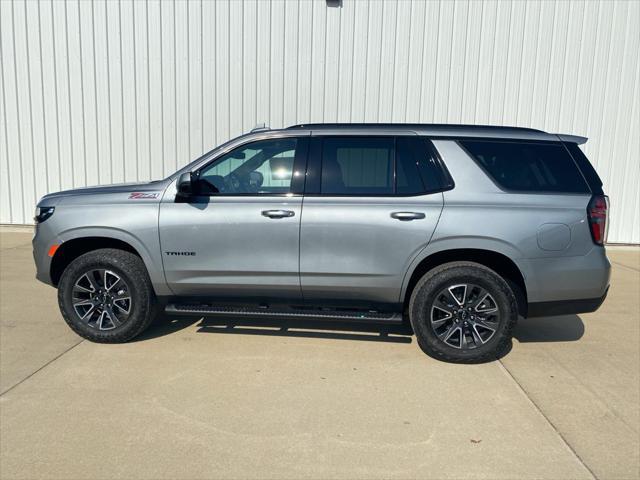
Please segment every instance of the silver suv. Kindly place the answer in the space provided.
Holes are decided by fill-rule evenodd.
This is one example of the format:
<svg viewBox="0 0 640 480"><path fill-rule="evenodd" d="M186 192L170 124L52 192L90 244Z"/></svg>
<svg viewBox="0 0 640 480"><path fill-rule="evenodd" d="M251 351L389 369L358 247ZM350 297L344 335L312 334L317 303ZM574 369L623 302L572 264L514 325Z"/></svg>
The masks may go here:
<svg viewBox="0 0 640 480"><path fill-rule="evenodd" d="M448 361L475 362L493 359L507 348L518 316L555 315L595 311L604 300L609 286L610 266L605 253L608 201L596 172L578 146L587 138L512 127L406 124L314 124L275 130L258 128L211 151L164 180L141 184L85 188L47 195L38 203L33 244L38 279L58 288L59 305L64 319L80 336L96 342L126 342L141 333L161 311L202 316L262 317L397 323L409 320L424 353Z"/></svg>

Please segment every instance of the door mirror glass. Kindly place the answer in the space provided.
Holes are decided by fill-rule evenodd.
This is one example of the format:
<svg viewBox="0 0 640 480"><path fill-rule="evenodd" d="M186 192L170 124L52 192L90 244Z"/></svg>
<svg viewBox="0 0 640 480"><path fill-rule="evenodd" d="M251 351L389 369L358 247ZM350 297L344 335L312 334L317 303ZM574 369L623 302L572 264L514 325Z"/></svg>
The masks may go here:
<svg viewBox="0 0 640 480"><path fill-rule="evenodd" d="M181 174L178 180L177 185L177 189L178 195L183 197L187 197L193 194L193 185L191 176L191 172L186 172Z"/></svg>

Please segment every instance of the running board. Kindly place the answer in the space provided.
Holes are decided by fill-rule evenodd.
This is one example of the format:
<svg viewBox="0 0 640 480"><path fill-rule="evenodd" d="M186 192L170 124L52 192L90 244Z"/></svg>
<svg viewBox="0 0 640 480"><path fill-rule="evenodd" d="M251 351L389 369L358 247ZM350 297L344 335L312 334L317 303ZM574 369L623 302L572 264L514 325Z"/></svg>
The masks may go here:
<svg viewBox="0 0 640 480"><path fill-rule="evenodd" d="M170 314L235 317L270 318L285 318L311 320L344 321L390 324L403 324L403 319L401 313L388 313L361 311L343 310L295 309L252 308L217 306L197 304L168 304L165 309L166 313Z"/></svg>

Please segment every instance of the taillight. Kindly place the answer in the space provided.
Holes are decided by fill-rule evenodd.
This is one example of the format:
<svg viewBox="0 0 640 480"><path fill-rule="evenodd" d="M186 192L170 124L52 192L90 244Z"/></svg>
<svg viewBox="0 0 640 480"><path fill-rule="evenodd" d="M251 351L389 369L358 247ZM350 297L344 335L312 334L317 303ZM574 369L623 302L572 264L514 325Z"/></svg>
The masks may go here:
<svg viewBox="0 0 640 480"><path fill-rule="evenodd" d="M597 195L592 197L587 208L587 212L592 238L595 244L599 245L603 245L606 241L608 226L607 218L609 203L608 197L603 195Z"/></svg>

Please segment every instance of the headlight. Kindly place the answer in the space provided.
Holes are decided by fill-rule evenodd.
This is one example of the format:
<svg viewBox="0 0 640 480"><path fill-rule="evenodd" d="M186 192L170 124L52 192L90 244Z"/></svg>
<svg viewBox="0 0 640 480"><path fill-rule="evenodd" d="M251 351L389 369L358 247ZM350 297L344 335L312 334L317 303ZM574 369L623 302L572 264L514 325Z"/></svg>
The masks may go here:
<svg viewBox="0 0 640 480"><path fill-rule="evenodd" d="M53 207L36 207L35 215L34 220L37 223L41 223L43 222L53 215L55 208Z"/></svg>

